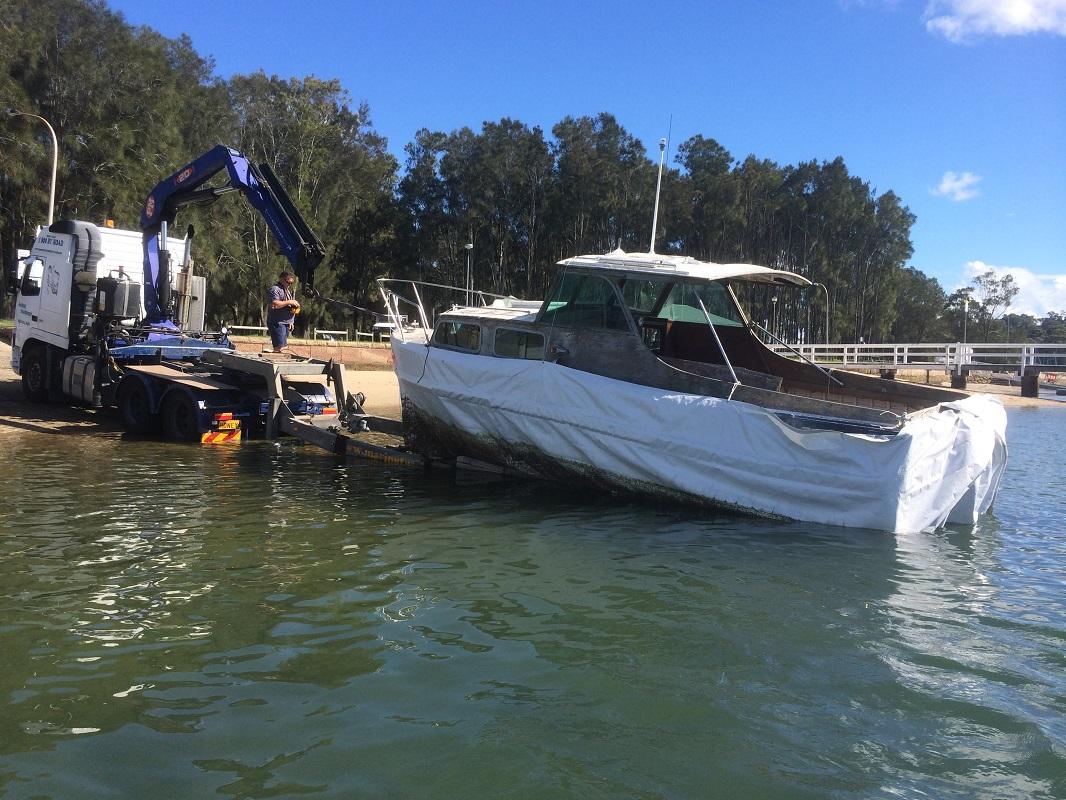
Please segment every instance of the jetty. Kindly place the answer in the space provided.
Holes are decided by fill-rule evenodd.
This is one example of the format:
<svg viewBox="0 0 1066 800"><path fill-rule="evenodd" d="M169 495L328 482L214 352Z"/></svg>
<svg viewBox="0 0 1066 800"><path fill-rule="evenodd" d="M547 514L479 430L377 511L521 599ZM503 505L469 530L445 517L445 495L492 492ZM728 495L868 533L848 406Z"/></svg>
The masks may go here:
<svg viewBox="0 0 1066 800"><path fill-rule="evenodd" d="M1066 371L1066 344L990 343L930 343L876 344L860 343L769 345L779 354L808 360L821 366L857 371L878 372L884 378L895 379L901 370L925 370L927 377L934 371L949 375L952 388L965 389L970 372L999 373L1017 377L1023 397L1037 398L1039 394L1041 375L1055 378Z"/></svg>

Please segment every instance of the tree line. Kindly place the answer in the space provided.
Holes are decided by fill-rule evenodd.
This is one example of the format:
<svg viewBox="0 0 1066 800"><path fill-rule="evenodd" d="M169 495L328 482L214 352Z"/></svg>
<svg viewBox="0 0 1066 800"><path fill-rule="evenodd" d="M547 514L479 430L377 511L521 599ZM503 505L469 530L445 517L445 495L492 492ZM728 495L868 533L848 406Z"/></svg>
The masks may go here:
<svg viewBox="0 0 1066 800"><path fill-rule="evenodd" d="M390 154L364 103L356 103L338 80L272 76L261 72L222 79L186 36L170 39L147 27L133 27L99 0L0 0L0 107L44 116L56 129L61 153L55 215L137 228L142 202L156 182L219 142L270 164L328 249L315 279L321 293L358 305L381 307L374 280L382 275L463 286L468 262L477 287L501 294L541 298L562 257L612 250L647 251L658 166L642 143L608 113L562 119L549 130L507 118L449 132L422 128L405 147L403 163ZM755 321L790 342L961 340L964 316L973 340L1002 338L1061 341L1062 313L1042 320L1005 314L1017 290L991 274L949 297L934 279L905 264L912 254L910 231L916 219L894 192L878 193L839 159L782 165L750 155L739 160L711 137L696 135L679 145L664 174L656 250L725 263L746 262L795 271L822 285L808 290L756 289L742 297ZM212 323L262 321L264 290L284 267L260 218L249 205L227 197L208 209L183 210L175 232L194 224L199 271L209 277L208 315ZM52 141L40 121L0 113L0 249L6 264L45 219ZM306 303L300 322L307 327L365 327L371 319L340 306Z"/></svg>

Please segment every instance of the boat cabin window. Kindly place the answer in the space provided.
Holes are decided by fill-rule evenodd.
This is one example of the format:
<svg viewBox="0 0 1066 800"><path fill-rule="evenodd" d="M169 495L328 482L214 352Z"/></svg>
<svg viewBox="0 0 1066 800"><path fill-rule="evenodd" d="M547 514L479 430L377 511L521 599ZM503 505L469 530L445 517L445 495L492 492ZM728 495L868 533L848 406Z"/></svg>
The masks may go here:
<svg viewBox="0 0 1066 800"><path fill-rule="evenodd" d="M472 352L480 352L481 330L479 324L468 322L443 320L438 323L434 333L433 340L435 345Z"/></svg>
<svg viewBox="0 0 1066 800"><path fill-rule="evenodd" d="M500 328L496 330L494 344L494 354L499 357L534 360L544 360L544 338L542 334L511 329Z"/></svg>
<svg viewBox="0 0 1066 800"><path fill-rule="evenodd" d="M731 296L724 285L716 282L706 283L683 283L675 284L662 306L658 316L668 320L682 322L697 322L706 324L706 318L700 304L700 299L714 325L735 326L743 326L742 318Z"/></svg>
<svg viewBox="0 0 1066 800"><path fill-rule="evenodd" d="M657 308L663 293L670 283L667 279L626 278L621 286L624 300L634 318L649 315Z"/></svg>
<svg viewBox="0 0 1066 800"><path fill-rule="evenodd" d="M629 326L620 300L614 286L606 280L597 276L567 272L557 284L555 291L541 315L539 322L566 327L629 331Z"/></svg>

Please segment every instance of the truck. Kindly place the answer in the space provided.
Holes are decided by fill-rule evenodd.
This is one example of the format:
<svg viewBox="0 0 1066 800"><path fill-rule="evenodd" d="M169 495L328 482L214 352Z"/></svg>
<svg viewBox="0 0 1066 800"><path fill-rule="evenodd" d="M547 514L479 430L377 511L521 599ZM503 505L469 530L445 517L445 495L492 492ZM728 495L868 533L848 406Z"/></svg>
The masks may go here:
<svg viewBox="0 0 1066 800"><path fill-rule="evenodd" d="M93 407L116 408L128 434L161 434L171 440L216 443L290 433L337 452L349 450L341 433L368 429L371 418L362 409L363 396L348 392L343 365L280 354L237 354L224 328L217 332L204 331L206 278L195 274L192 253L193 227L180 239L168 235L179 209L190 204L206 204L237 190L261 213L307 294L314 296L314 272L324 256L324 249L267 164L254 165L239 151L219 145L163 180L149 193L141 213L141 231L121 230L79 220L61 220L39 230L30 252L18 260L13 278L16 308L11 367L20 375L25 396L33 402L66 401ZM389 431L391 421L378 420L376 429ZM220 185L206 185L222 173L226 178ZM391 454L391 460L403 461L403 454Z"/></svg>

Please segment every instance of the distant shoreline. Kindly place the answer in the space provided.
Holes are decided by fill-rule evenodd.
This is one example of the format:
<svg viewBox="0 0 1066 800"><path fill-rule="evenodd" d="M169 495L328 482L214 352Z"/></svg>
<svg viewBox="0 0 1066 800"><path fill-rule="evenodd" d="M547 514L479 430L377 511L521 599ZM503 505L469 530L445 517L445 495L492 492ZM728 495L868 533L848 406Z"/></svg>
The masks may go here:
<svg viewBox="0 0 1066 800"><path fill-rule="evenodd" d="M85 434L122 433L117 415L57 403L45 404L28 403L22 395L20 378L11 368L10 329L0 329L0 432L32 431L50 433ZM301 340L289 340L295 353L322 359L334 358L344 364L347 370L349 391L363 393L366 398L365 410L371 414L400 420L401 410L398 384L391 368L391 349L386 346L344 342ZM991 394L999 398L1006 407L1055 408L1066 409L1066 402L1020 396L1020 387L974 381L972 372L969 391ZM234 337L234 343L242 352L258 352L268 345L268 339L259 337ZM910 370L899 379L910 378L913 383L925 383L925 370Z"/></svg>

